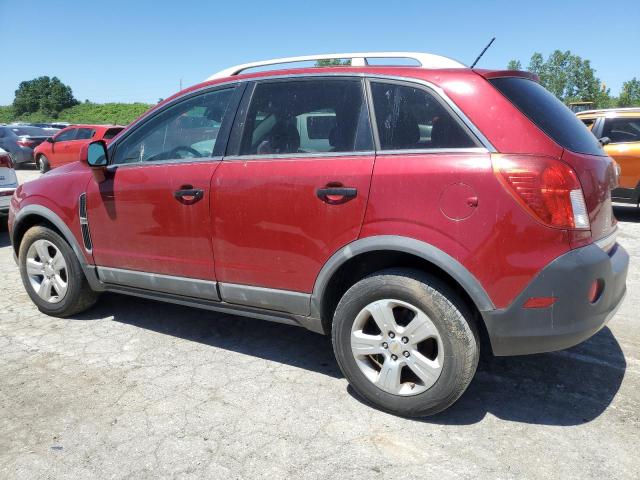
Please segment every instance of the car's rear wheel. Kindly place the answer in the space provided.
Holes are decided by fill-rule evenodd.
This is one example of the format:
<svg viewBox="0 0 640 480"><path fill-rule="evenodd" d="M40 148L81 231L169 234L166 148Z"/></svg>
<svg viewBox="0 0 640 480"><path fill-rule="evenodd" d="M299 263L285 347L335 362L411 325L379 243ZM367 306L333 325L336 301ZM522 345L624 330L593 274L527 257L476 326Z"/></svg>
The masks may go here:
<svg viewBox="0 0 640 480"><path fill-rule="evenodd" d="M50 170L50 164L48 158L44 155L40 155L38 158L36 163L38 168L41 174L42 173L43 174Z"/></svg>
<svg viewBox="0 0 640 480"><path fill-rule="evenodd" d="M335 312L332 334L334 349L339 366L356 392L366 400L385 411L405 416L426 416L442 411L455 402L463 393L473 378L479 359L479 337L470 311L450 287L437 278L419 271L404 269L395 269L380 272L365 278L351 287L342 298Z"/></svg>
<svg viewBox="0 0 640 480"><path fill-rule="evenodd" d="M34 226L26 232L21 243L19 253L19 264L22 280L27 293L41 312L52 316L65 317L78 313L91 307L97 300L98 294L90 288L78 259L69 245L58 233L44 226Z"/></svg>

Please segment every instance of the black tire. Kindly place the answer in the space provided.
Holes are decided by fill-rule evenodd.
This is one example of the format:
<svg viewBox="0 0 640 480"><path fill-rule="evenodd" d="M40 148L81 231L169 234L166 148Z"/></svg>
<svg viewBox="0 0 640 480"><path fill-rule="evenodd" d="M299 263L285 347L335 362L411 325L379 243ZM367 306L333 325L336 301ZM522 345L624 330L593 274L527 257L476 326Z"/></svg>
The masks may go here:
<svg viewBox="0 0 640 480"><path fill-rule="evenodd" d="M74 252L67 242L58 233L44 226L34 226L26 232L20 245L19 254L19 266L23 284L29 296L41 312L52 316L64 318L81 312L93 306L100 295L90 288L81 266ZM66 269L67 291L64 297L57 303L49 303L41 298L31 285L26 266L27 253L34 242L42 239L52 243L62 255L66 263Z"/></svg>
<svg viewBox="0 0 640 480"><path fill-rule="evenodd" d="M420 271L405 269L390 269L368 276L351 287L341 299L335 312L332 329L332 337L335 355L341 370L357 394L376 407L393 414L409 417L421 417L435 414L452 405L463 393L471 382L478 364L480 351L479 336L471 312L450 287L436 277ZM425 391L414 395L398 395L389 393L376 386L359 368L351 348L351 330L357 315L370 303L385 299L392 299L408 303L426 313L436 328L441 339L444 356L440 375L432 386Z"/></svg>
<svg viewBox="0 0 640 480"><path fill-rule="evenodd" d="M36 165L39 170L42 175L50 170L50 164L47 157L44 155L40 155L36 161Z"/></svg>

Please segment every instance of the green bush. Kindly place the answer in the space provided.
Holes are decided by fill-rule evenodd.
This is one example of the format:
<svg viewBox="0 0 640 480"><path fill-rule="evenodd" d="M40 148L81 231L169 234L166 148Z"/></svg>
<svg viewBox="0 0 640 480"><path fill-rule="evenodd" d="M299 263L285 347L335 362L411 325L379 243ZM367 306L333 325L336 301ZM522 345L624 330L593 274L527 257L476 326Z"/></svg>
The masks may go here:
<svg viewBox="0 0 640 480"><path fill-rule="evenodd" d="M12 106L0 106L0 123L8 123L16 121L29 122L67 122L77 124L113 124L126 125L134 120L149 109L153 105L141 103L133 103L129 104L121 103L108 103L104 104L88 103L83 103L60 111L58 115L54 116L41 111L16 116Z"/></svg>

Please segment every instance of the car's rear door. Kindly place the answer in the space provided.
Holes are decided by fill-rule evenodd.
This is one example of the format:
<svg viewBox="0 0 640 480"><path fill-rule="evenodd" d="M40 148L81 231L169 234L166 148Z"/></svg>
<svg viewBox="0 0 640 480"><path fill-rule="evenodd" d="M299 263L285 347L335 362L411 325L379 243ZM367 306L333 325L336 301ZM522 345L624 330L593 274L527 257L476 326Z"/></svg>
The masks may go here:
<svg viewBox="0 0 640 480"><path fill-rule="evenodd" d="M200 92L178 100L134 127L109 147L110 161L105 181L90 183L87 193L87 218L91 236L93 256L101 278L106 282L190 296L217 299L213 256L211 243L210 198L211 177L220 163L226 140L239 95L237 84Z"/></svg>
<svg viewBox="0 0 640 480"><path fill-rule="evenodd" d="M310 291L321 268L334 251L358 238L366 207L374 160L372 137L363 84L360 78L333 78L264 80L248 86L237 116L226 157L215 174L212 188L211 205L214 220L213 242L217 273L222 299L232 303L259 306L300 314L308 313ZM301 139L299 121L309 122ZM323 116L323 122L315 121L316 116Z"/></svg>
<svg viewBox="0 0 640 480"><path fill-rule="evenodd" d="M90 142L95 133L93 128L82 127L77 129L74 139L65 144L64 163L70 163L78 160L80 155L80 151L83 145Z"/></svg>

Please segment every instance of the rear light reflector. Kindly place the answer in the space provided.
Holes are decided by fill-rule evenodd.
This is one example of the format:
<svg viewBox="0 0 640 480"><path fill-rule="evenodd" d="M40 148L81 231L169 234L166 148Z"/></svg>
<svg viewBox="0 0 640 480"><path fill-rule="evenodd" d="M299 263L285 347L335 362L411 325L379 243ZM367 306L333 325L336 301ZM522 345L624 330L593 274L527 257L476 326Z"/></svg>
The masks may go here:
<svg viewBox="0 0 640 480"><path fill-rule="evenodd" d="M558 297L531 297L524 303L523 308L546 308L551 306L557 301Z"/></svg>
<svg viewBox="0 0 640 480"><path fill-rule="evenodd" d="M19 145L23 147L32 147L36 142L30 139L25 138L21 138L16 141L16 143Z"/></svg>
<svg viewBox="0 0 640 480"><path fill-rule="evenodd" d="M5 191L0 191L0 197L11 196L14 194L15 190L3 190Z"/></svg>
<svg viewBox="0 0 640 480"><path fill-rule="evenodd" d="M493 166L495 175L507 190L523 208L539 221L548 226L567 229L590 229L589 218L581 186L573 168L561 161L550 157L507 155L492 155Z"/></svg>
<svg viewBox="0 0 640 480"><path fill-rule="evenodd" d="M600 297L604 288L604 283L602 279L598 279L593 281L590 287L587 297L590 303L595 303Z"/></svg>

